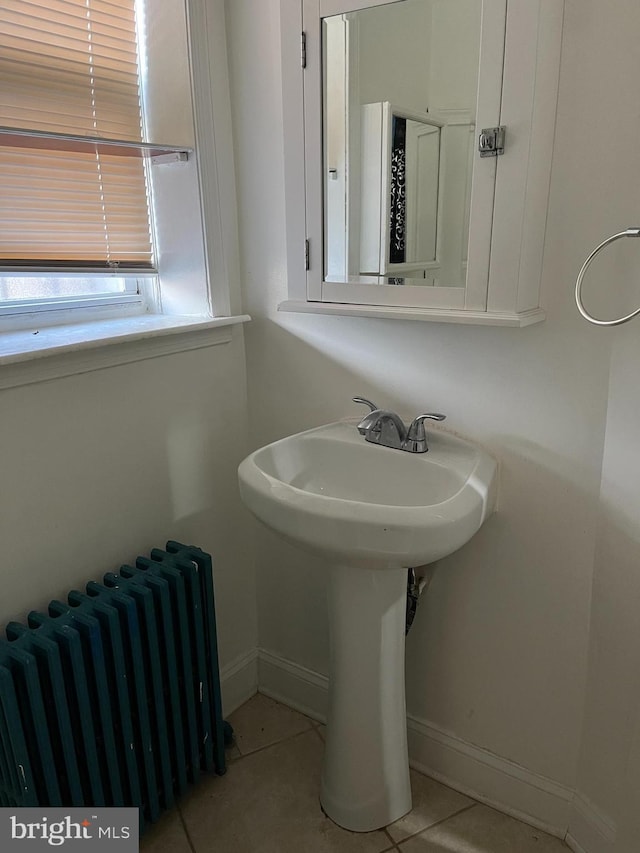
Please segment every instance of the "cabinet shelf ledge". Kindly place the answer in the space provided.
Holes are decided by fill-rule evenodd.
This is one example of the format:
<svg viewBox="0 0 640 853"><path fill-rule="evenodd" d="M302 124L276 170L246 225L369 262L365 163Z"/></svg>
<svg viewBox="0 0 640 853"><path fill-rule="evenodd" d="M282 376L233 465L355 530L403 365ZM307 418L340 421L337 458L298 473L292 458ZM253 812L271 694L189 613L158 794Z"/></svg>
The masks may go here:
<svg viewBox="0 0 640 853"><path fill-rule="evenodd" d="M433 322L515 327L525 327L544 321L546 317L545 311L540 308L519 312L476 311L460 309L410 308L406 307L365 305L288 300L278 304L278 310L284 312L334 315Z"/></svg>

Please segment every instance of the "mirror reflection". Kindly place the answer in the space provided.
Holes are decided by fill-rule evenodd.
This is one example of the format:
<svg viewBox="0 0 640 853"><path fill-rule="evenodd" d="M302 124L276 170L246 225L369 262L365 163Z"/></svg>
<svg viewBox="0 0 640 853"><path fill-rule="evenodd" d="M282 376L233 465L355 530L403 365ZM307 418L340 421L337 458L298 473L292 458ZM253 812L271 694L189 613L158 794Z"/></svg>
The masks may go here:
<svg viewBox="0 0 640 853"><path fill-rule="evenodd" d="M475 142L475 118L482 0L408 0L323 19L324 175L325 279L329 281L451 287L465 287L472 171Z"/></svg>

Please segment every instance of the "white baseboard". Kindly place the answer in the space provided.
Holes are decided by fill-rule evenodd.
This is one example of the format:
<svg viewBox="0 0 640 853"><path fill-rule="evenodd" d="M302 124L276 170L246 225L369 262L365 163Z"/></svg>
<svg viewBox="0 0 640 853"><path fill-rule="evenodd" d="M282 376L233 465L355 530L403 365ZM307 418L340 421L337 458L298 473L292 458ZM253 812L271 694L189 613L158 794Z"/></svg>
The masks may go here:
<svg viewBox="0 0 640 853"><path fill-rule="evenodd" d="M325 722L326 718L328 694L328 678L302 666L263 649L258 649L258 691L293 708L318 721Z"/></svg>
<svg viewBox="0 0 640 853"><path fill-rule="evenodd" d="M467 742L427 721L408 714L408 739L410 762L414 768L474 798L518 819L522 820L563 839L567 829L573 790L476 745Z"/></svg>
<svg viewBox="0 0 640 853"><path fill-rule="evenodd" d="M566 834L573 795L572 790L495 754L460 739L417 717L409 715L407 720L410 763L415 769L441 781L447 785L561 838ZM325 721L327 702L328 678L266 650L260 649L258 653L258 691L318 720ZM601 853L596 849L588 849L588 853Z"/></svg>
<svg viewBox="0 0 640 853"><path fill-rule="evenodd" d="M559 837L564 837L568 826L565 842L574 853L611 853L617 832L616 824L583 795L574 793L571 789L478 746L467 742L416 716L408 715L407 724L410 764L417 770L459 791ZM221 669L223 712L226 717L258 691L322 722L326 719L329 678L265 649L252 649Z"/></svg>
<svg viewBox="0 0 640 853"><path fill-rule="evenodd" d="M588 851L577 842L569 832L565 838L565 843L573 853L593 853L593 851Z"/></svg>
<svg viewBox="0 0 640 853"><path fill-rule="evenodd" d="M576 853L609 853L613 849L617 834L617 827L614 821L605 814L583 794L576 794L572 806L569 821L569 831L565 842Z"/></svg>
<svg viewBox="0 0 640 853"><path fill-rule="evenodd" d="M240 656L222 668L220 674L223 716L228 716L258 691L258 650L254 649Z"/></svg>

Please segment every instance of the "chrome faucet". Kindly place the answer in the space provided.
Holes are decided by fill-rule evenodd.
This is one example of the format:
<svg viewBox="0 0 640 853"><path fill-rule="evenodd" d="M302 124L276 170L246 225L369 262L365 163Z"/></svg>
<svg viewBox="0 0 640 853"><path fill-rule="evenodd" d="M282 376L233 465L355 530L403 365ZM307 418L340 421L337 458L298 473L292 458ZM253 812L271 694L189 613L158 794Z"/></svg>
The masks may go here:
<svg viewBox="0 0 640 853"><path fill-rule="evenodd" d="M366 441L390 448L402 450L413 453L425 453L428 449L424 421L428 419L442 421L447 417L443 414L433 413L426 413L417 416L408 428L397 414L391 411L381 409L374 403L364 397L353 397L353 402L360 403L368 406L370 410L357 425L358 432L364 436Z"/></svg>

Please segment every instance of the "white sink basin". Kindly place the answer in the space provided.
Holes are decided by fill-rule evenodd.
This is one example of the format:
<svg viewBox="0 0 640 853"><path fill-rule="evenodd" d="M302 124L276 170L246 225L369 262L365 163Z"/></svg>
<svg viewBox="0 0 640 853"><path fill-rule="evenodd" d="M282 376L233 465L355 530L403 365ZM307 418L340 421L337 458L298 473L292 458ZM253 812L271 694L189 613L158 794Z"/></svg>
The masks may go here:
<svg viewBox="0 0 640 853"><path fill-rule="evenodd" d="M436 561L465 545L494 509L496 493L496 462L485 451L445 432L432 430L428 434L429 451L420 455L367 443L352 423L344 421L327 425L282 439L253 453L239 465L240 492L246 505L263 522L289 540L349 565L383 569L417 566Z"/></svg>
<svg viewBox="0 0 640 853"><path fill-rule="evenodd" d="M490 455L474 445L441 431L429 431L427 453L415 454L366 442L352 420L330 424L280 440L253 453L239 467L240 490L244 502L261 521L292 542L331 558L327 589L331 652L325 755L320 797L324 810L336 823L350 830L366 832L386 826L411 810L404 681L404 654L408 567L420 566L446 556L468 542L494 508L497 487L496 464Z"/></svg>

